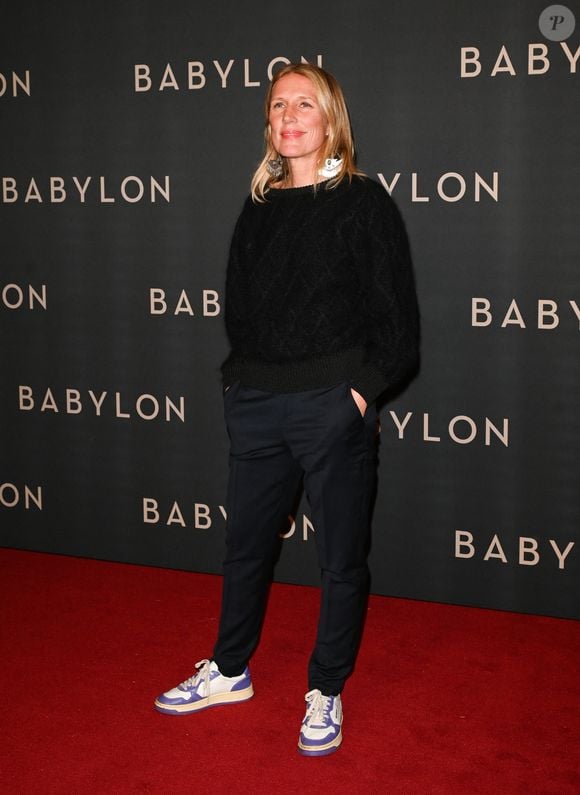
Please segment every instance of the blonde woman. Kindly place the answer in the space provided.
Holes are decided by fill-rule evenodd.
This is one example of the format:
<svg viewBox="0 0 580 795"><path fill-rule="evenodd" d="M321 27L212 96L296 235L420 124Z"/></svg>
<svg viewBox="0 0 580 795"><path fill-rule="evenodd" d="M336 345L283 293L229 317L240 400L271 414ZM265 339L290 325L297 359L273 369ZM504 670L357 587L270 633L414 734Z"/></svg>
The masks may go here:
<svg viewBox="0 0 580 795"><path fill-rule="evenodd" d="M225 417L231 441L223 593L219 633L212 657L199 662L194 676L156 699L155 708L170 715L195 712L212 705L238 703L254 695L248 664L258 641L279 538L302 480L310 504L322 582L322 595L316 642L308 665L307 709L299 732L298 749L303 755L320 756L335 752L343 741L341 692L355 662L363 625L369 584L368 555L372 503L376 480L377 398L409 377L418 359L418 312L410 258L403 222L388 192L356 170L352 134L343 93L335 79L323 69L307 64L290 64L275 74L266 97L265 155L252 179L251 190L233 232L226 282L226 326L232 351L223 365Z"/></svg>

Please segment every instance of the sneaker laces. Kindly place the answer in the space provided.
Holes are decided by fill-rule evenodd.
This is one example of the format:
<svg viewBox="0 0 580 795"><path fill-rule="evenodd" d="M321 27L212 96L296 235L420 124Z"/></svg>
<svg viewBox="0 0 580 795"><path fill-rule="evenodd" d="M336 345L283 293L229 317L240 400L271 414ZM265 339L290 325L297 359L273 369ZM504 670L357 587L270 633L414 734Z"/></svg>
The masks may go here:
<svg viewBox="0 0 580 795"><path fill-rule="evenodd" d="M304 697L308 705L305 721L306 725L310 726L315 725L324 725L328 723L330 710L333 698L330 696L324 696L320 690L316 689L308 692Z"/></svg>
<svg viewBox="0 0 580 795"><path fill-rule="evenodd" d="M206 695L209 691L210 673L210 660L205 659L195 663L195 667L199 671L180 684L179 688L186 690L195 687L203 680Z"/></svg>

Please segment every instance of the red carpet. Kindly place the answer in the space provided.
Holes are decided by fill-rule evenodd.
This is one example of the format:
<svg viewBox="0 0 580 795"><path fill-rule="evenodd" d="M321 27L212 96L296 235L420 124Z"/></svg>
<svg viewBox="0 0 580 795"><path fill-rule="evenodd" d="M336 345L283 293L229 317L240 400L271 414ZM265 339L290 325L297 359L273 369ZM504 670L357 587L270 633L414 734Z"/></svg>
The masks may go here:
<svg viewBox="0 0 580 795"><path fill-rule="evenodd" d="M241 793L499 793L580 793L580 624L570 621L378 597L372 597L358 666L343 695L345 714L343 747L327 758L302 758L295 749L303 709L306 663L314 635L318 596L316 588L274 585L262 642L251 664L256 696L249 702L182 717L161 716L151 708L154 696L192 674L194 663L211 651L215 634L221 581L218 577L0 549L2 600L2 729L0 780L1 793Z"/></svg>

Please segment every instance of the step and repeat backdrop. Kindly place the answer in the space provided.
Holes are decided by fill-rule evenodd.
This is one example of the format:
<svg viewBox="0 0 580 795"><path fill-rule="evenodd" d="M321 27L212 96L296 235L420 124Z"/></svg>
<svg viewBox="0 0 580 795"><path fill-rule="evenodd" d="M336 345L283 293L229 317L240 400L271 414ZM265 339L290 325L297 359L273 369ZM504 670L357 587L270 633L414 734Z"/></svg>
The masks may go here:
<svg viewBox="0 0 580 795"><path fill-rule="evenodd" d="M422 313L422 361L419 374L406 390L381 408L380 476L371 559L374 593L566 617L580 617L580 409L580 150L578 144L580 69L580 6L513 0L460 3L450 0L419 0L231 3L139 0L4 3L0 36L0 241L0 543L6 546L219 574L223 556L228 440L224 425L219 366L228 352L223 320L224 277L230 237L262 150L263 98L271 74L283 64L300 59L320 64L338 77L348 99L361 168L391 193L407 222ZM319 577L309 506L304 499L284 529L277 580L314 585Z"/></svg>

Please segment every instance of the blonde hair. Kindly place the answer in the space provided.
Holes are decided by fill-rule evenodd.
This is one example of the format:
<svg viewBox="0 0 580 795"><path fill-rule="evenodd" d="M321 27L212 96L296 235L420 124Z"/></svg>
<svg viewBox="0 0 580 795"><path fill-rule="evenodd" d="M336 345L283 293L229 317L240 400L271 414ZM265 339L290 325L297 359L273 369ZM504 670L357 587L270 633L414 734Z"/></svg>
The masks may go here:
<svg viewBox="0 0 580 795"><path fill-rule="evenodd" d="M345 175L350 180L354 174L362 174L355 166L355 152L352 131L348 111L342 90L333 75L319 67L308 63L291 63L279 70L272 79L265 100L265 153L253 176L251 183L251 195L254 202L263 202L270 187L289 176L289 168L285 157L281 157L283 172L282 177L273 177L267 169L268 161L277 159L279 155L272 143L269 119L270 106L273 90L278 80L289 74L299 74L311 80L315 87L318 101L328 123L329 132L320 153L318 168L328 158L339 157L342 161L339 172L327 184L327 188L334 188Z"/></svg>

